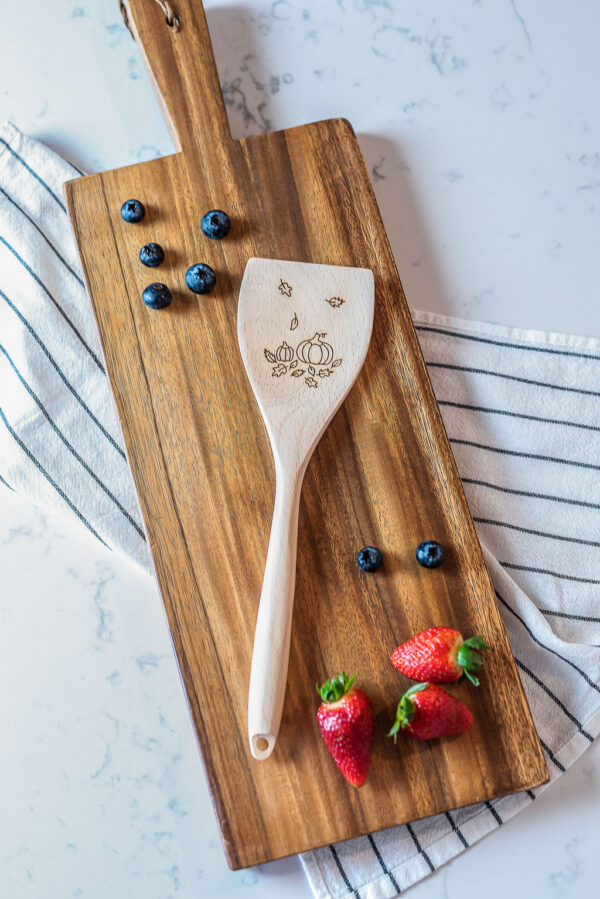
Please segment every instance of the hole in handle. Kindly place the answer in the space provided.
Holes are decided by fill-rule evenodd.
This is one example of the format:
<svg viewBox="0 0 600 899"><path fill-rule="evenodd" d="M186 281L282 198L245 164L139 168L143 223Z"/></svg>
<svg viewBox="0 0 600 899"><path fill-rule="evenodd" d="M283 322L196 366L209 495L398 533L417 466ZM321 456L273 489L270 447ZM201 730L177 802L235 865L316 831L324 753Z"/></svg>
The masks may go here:
<svg viewBox="0 0 600 899"><path fill-rule="evenodd" d="M264 760L270 756L274 748L276 740L275 735L269 734L256 734L251 736L250 742L251 750L253 757L258 760Z"/></svg>
<svg viewBox="0 0 600 899"><path fill-rule="evenodd" d="M179 31L180 25L180 18L172 9L169 3L164 0L155 0L162 9L165 14L165 19L166 23L175 33Z"/></svg>
<svg viewBox="0 0 600 899"><path fill-rule="evenodd" d="M180 30L181 21L178 15L171 14L171 17L167 16L165 20L168 27L172 28L173 32L176 33Z"/></svg>

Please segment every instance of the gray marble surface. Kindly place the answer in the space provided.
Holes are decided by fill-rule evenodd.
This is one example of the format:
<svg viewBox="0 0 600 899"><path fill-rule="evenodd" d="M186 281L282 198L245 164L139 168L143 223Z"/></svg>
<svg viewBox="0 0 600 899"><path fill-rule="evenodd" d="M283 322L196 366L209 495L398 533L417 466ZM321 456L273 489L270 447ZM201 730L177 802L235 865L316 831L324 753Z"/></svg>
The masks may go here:
<svg viewBox="0 0 600 899"><path fill-rule="evenodd" d="M283 0L205 3L234 137L337 115L347 116L357 130L410 305L450 314L542 329L600 335L599 270L595 260L600 182L600 58L596 49L600 8L593 2L538 4L523 0L406 3L393 0ZM0 895L18 899L110 899L192 897L308 899L309 891L295 858L240 873L227 870L158 596L152 580L93 544L80 531L3 490L0 494L0 687L2 699L0 854ZM90 171L113 167L171 152L173 148L145 76L135 45L121 23L116 0L34 0L20 5L4 2L0 114ZM600 753L595 745L562 779L517 818L411 891L417 899L460 899L475 883L486 899L527 895L534 899L597 896Z"/></svg>

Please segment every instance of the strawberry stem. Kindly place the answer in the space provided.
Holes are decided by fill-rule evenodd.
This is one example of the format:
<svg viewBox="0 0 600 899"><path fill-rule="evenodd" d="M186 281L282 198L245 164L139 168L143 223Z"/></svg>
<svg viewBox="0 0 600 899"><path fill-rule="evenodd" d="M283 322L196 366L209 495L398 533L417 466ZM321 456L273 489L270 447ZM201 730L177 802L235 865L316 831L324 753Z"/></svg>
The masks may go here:
<svg viewBox="0 0 600 899"><path fill-rule="evenodd" d="M484 639L481 635L477 635L470 638L465 641L463 645L466 645L474 649L479 650L484 650L492 648L486 644Z"/></svg>
<svg viewBox="0 0 600 899"><path fill-rule="evenodd" d="M483 658L480 651L486 650L491 648L485 643L483 636L474 636L465 641L460 648L457 655L457 662L462 667L464 675L476 686L479 686L479 680L474 673L480 671L483 666Z"/></svg>
<svg viewBox="0 0 600 899"><path fill-rule="evenodd" d="M356 678L356 672L351 678L344 671L340 674L336 675L326 682L320 687L317 685L317 691L324 703L333 703L338 701L351 690Z"/></svg>
<svg viewBox="0 0 600 899"><path fill-rule="evenodd" d="M394 723L387 736L393 737L395 743L397 738L397 734L409 724L411 723L414 717L415 705L414 701L412 697L414 693L423 691L430 685L426 682L411 687L401 698L397 707L396 718Z"/></svg>

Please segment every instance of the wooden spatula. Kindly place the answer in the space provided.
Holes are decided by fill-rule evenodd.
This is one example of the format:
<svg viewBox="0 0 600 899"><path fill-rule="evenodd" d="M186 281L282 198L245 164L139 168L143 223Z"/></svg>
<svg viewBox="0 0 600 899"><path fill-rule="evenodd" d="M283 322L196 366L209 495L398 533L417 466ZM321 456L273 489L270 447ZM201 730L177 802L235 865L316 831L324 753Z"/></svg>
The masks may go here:
<svg viewBox="0 0 600 899"><path fill-rule="evenodd" d="M301 488L306 467L321 436L353 384L364 362L372 331L374 306L374 285L372 272L364 269L255 258L247 263L240 291L238 310L238 335L243 362L267 429L275 462L276 490L272 525L255 634L248 703L248 726L251 751L256 759L265 759L272 753L279 729L286 685L296 570L298 512Z"/></svg>

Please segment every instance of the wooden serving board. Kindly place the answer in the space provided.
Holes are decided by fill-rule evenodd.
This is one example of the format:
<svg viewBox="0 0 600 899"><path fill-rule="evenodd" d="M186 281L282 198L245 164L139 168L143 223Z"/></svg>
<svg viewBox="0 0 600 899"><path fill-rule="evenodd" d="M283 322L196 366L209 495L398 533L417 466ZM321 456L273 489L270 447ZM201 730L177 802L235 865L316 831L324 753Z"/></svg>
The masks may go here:
<svg viewBox="0 0 600 899"><path fill-rule="evenodd" d="M129 18L165 105L180 152L170 157L78 179L66 185L67 197L156 570L230 866L244 867L543 783L548 774L412 324L387 238L355 135L347 121L336 119L237 141L231 139L202 6L197 0L176 0L181 30L170 29L159 6L150 0L128 0ZM266 433L242 365L236 335L237 296L246 261L253 256L362 267L374 271L376 298L374 333L362 374L322 439L308 468L301 500L296 595L288 689L279 740L272 757L260 763L251 757L246 734L247 694L254 629L273 508L274 472ZM408 684L388 663L394 646L433 623L454 625L466 635L483 633L492 647L479 691L464 683L455 689L476 715L473 729L460 738L430 743L386 739L398 698ZM376 725L371 774L359 791L342 779L321 741L315 721L316 683L341 670L359 673L359 683L375 701ZM217 273L217 288L208 296L195 296L183 285L186 268L198 260L209 263ZM200 231L200 217L211 208L224 208L234 221L230 235L222 241L207 240ZM416 544L429 537L446 546L447 562L434 572L419 568L414 557ZM141 302L142 289L155 279L168 283L175 297L170 308L152 312ZM386 565L377 575L364 575L355 564L356 551L367 543L382 547ZM139 247L150 240L163 245L167 259L159 270L145 269L138 261ZM128 225L119 217L122 202L140 198L148 213L139 225Z"/></svg>

